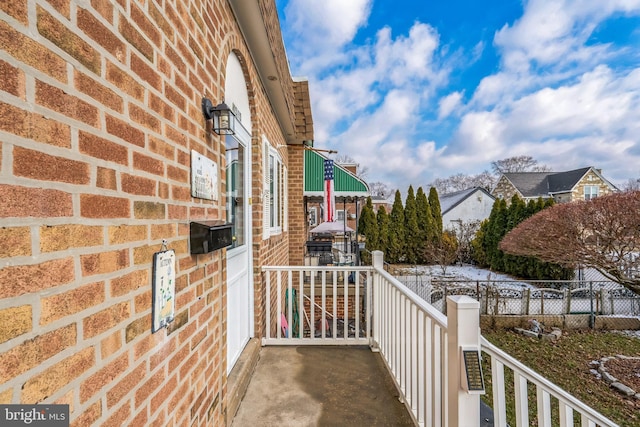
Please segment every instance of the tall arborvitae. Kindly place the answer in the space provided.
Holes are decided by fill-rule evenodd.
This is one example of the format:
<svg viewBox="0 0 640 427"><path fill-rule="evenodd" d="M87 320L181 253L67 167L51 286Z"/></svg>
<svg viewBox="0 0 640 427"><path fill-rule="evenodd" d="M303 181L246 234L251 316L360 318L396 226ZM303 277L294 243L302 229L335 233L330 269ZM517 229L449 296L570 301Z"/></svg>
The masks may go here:
<svg viewBox="0 0 640 427"><path fill-rule="evenodd" d="M366 203L361 212L358 224L358 232L365 237L365 248L369 251L377 249L378 241L378 229L377 220L373 208L372 202L369 196ZM365 252L361 255L363 260L366 264L370 264L370 257L369 253Z"/></svg>
<svg viewBox="0 0 640 427"><path fill-rule="evenodd" d="M419 243L419 232L417 206L413 188L410 184L405 202L404 212L405 238L405 248L406 262L410 264L417 264L419 257L418 251Z"/></svg>
<svg viewBox="0 0 640 427"><path fill-rule="evenodd" d="M439 199L437 191L435 187L431 187L429 193L428 200L430 207L431 212L437 240L441 238L443 230L443 227L441 209Z"/></svg>
<svg viewBox="0 0 640 427"><path fill-rule="evenodd" d="M391 263L396 263L400 262L404 259L405 251L404 215L404 208L402 202L400 191L396 189L395 197L390 217L387 248L388 262Z"/></svg>
<svg viewBox="0 0 640 427"><path fill-rule="evenodd" d="M418 258L417 262L422 264L426 263L426 252L427 243L434 240L435 232L435 227L427 197L422 187L419 187L416 194L416 204L418 228L418 247L417 252Z"/></svg>
<svg viewBox="0 0 640 427"><path fill-rule="evenodd" d="M472 243L474 260L481 266L489 267L494 270L520 277L532 279L571 279L574 270L563 268L555 264L541 262L534 258L507 255L498 249L498 244L507 233L522 221L554 203L552 199L545 201L540 199L526 203L514 195L508 208L504 199L497 199L487 221L483 222Z"/></svg>
<svg viewBox="0 0 640 427"><path fill-rule="evenodd" d="M386 260L388 256L387 253L389 230L389 217L384 206L381 206L378 210L376 217L377 221L378 229L378 247L375 249L382 251L385 255Z"/></svg>

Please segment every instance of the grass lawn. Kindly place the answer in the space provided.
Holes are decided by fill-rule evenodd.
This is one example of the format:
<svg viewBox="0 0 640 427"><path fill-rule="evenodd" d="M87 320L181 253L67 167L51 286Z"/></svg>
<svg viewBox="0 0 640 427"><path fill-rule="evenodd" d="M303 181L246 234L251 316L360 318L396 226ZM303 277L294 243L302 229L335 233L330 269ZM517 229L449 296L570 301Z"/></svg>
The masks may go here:
<svg viewBox="0 0 640 427"><path fill-rule="evenodd" d="M483 330L482 333L485 338L537 372L621 426L640 426L640 400L624 396L613 389L602 379L597 379L590 371L590 362L609 356L622 355L640 357L640 339L611 332L572 331L564 333L558 341L554 342L527 337L511 331L493 331ZM530 403L530 424L535 420L535 387L529 387ZM513 377L508 370L505 374L505 387L511 387L507 394L512 396L513 384ZM513 415L513 402L508 402L508 418L510 425L515 426ZM482 363L486 378L490 378L490 364ZM483 399L491 399L490 383ZM630 369L637 370L637 363L635 368L630 365ZM488 362L486 356L482 362ZM640 375L640 371L633 374Z"/></svg>

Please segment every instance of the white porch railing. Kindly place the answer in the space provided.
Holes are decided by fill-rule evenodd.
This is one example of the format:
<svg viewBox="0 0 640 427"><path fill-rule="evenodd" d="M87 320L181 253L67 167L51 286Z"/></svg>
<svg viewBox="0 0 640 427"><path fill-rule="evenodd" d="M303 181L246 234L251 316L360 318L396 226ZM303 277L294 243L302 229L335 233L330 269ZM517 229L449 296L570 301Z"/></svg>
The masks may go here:
<svg viewBox="0 0 640 427"><path fill-rule="evenodd" d="M480 397L462 389L466 374L461 361L463 348L479 348L491 357L492 367L493 402L495 426L506 427L506 393L504 375L504 366L513 370L516 379L515 394L517 426L529 426L529 399L527 395L527 382L536 384L538 426L552 426L551 398L559 401L559 420L554 420L552 425L573 426L573 413L579 414L582 426L615 426L615 424L492 345L479 335L479 302L465 296L448 297L447 302L448 318L410 290L383 269L382 253L375 251L373 255L373 267L264 267L266 307L265 336L262 340L263 345L369 345L373 351L379 352L394 380L404 402L418 426L463 426L480 425Z"/></svg>
<svg viewBox="0 0 640 427"><path fill-rule="evenodd" d="M494 425L499 426L507 426L506 405L505 368L511 371L513 376L516 427L530 427L528 385L534 384L536 392L536 411L537 425L545 427L557 426L564 427L573 427L578 420L573 414L579 415L579 425L583 427L607 426L616 426L616 424L518 361L482 337L482 351L491 358L491 370L493 397ZM552 399L557 401L557 411L552 410Z"/></svg>

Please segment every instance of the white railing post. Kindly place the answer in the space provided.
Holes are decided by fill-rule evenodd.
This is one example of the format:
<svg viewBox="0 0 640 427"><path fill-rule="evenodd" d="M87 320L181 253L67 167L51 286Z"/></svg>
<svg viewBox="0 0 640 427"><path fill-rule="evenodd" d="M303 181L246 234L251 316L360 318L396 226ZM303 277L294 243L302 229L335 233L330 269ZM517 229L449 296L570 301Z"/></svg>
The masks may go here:
<svg viewBox="0 0 640 427"><path fill-rule="evenodd" d="M370 342L370 347L374 350L379 350L380 344L380 328L381 316L382 314L380 300L381 296L380 281L380 277L374 271L373 280L373 285L371 288L372 295L369 297L372 302L372 315L373 321L372 336ZM377 251L372 251L372 266L376 269L384 270L384 255L382 251L375 250Z"/></svg>
<svg viewBox="0 0 640 427"><path fill-rule="evenodd" d="M477 348L479 357L480 347L479 302L467 296L452 296L447 298L447 323L448 341L447 345L449 358L448 369L447 393L448 425L464 427L475 425L480 426L480 394L471 394L463 388L463 381L467 381L462 360L462 349Z"/></svg>

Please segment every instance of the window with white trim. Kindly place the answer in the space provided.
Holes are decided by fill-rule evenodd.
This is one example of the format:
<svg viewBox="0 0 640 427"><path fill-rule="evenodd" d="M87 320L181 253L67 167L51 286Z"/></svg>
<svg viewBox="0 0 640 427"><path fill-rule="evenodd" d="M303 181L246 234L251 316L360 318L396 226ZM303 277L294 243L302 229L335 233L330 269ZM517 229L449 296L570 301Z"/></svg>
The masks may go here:
<svg viewBox="0 0 640 427"><path fill-rule="evenodd" d="M590 200L595 198L598 197L599 187L597 186L591 185L588 185L584 186L584 199L586 200Z"/></svg>
<svg viewBox="0 0 640 427"><path fill-rule="evenodd" d="M345 216L346 211L344 210L336 210L336 220L340 222L345 222Z"/></svg>
<svg viewBox="0 0 640 427"><path fill-rule="evenodd" d="M272 235L278 234L287 229L287 220L286 216L287 204L287 179L286 168L279 154L263 136L264 185L263 192L263 238L265 239Z"/></svg>
<svg viewBox="0 0 640 427"><path fill-rule="evenodd" d="M308 215L309 221L309 226L315 226L318 224L317 219L317 207L312 207L310 208L309 209Z"/></svg>

